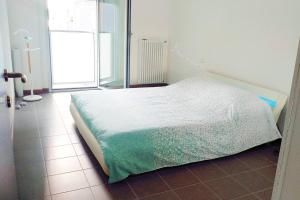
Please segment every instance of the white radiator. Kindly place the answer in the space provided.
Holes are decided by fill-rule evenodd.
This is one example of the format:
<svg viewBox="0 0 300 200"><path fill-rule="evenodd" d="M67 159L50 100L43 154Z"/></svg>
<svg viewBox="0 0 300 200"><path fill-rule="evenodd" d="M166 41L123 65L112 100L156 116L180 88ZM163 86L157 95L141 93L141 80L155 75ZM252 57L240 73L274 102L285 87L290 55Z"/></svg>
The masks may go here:
<svg viewBox="0 0 300 200"><path fill-rule="evenodd" d="M138 84L142 84L165 83L166 81L165 74L166 76L167 64L167 42L165 41L159 40L141 39L139 40L138 49L138 70L137 68L138 76Z"/></svg>

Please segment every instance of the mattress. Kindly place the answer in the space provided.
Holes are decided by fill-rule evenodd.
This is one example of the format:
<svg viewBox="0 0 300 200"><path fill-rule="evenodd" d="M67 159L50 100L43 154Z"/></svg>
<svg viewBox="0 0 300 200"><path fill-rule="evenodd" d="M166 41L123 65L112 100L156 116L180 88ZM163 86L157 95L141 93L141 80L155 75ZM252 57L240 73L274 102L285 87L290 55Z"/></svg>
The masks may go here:
<svg viewBox="0 0 300 200"><path fill-rule="evenodd" d="M235 154L264 143L272 141L281 137L276 125L271 108L261 101L255 93L213 79L209 77L195 77L166 87L158 88L149 88L118 90L92 91L82 92L72 94L71 112L81 133L106 173L109 174L109 182L111 183L123 180L130 175L152 171L157 169L217 158Z"/></svg>
<svg viewBox="0 0 300 200"><path fill-rule="evenodd" d="M71 103L70 108L71 113L78 129L81 135L86 142L92 152L98 161L101 166L103 170L106 175L109 175L109 172L105 162L104 159L103 153L100 145L90 130L87 126L77 110L73 103Z"/></svg>

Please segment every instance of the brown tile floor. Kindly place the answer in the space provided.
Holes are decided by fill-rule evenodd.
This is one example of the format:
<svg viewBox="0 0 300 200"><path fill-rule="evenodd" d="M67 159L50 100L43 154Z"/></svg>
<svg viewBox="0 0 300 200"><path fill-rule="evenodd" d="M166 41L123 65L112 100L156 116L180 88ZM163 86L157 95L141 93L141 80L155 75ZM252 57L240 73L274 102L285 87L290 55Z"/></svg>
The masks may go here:
<svg viewBox="0 0 300 200"><path fill-rule="evenodd" d="M15 120L15 150L17 177L20 194L20 199L29 200L110 200L114 199L127 200L135 199L154 200L215 200L225 199L248 200L270 200L276 168L277 156L274 151L279 148L279 141L258 147L243 153L230 157L172 168L135 176L117 184L107 185L107 179L83 140L79 135L69 111L70 95L65 93L59 93L45 96L43 101L31 104L16 113Z"/></svg>

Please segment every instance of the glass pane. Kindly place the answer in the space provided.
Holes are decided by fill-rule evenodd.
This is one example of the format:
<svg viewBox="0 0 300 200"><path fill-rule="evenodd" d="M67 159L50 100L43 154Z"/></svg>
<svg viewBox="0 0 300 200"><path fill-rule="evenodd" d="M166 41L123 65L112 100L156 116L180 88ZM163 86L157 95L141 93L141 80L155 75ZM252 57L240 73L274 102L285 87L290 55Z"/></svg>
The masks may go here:
<svg viewBox="0 0 300 200"><path fill-rule="evenodd" d="M99 14L100 28L99 26L100 32L104 32L113 33L116 31L117 16L118 8L117 10L117 5L109 3L101 2L99 4L100 11Z"/></svg>
<svg viewBox="0 0 300 200"><path fill-rule="evenodd" d="M49 20L49 30L64 30L83 31L92 32L97 30L97 0L48 0Z"/></svg>
<svg viewBox="0 0 300 200"><path fill-rule="evenodd" d="M95 52L95 47L94 34L90 33L66 32L51 32L51 42L52 64L52 78L53 84L88 82L95 82Z"/></svg>
<svg viewBox="0 0 300 200"><path fill-rule="evenodd" d="M110 33L101 33L99 36L99 48L101 53L100 54L100 79L103 80L112 80L113 78L113 57L112 52L113 54L112 47L112 34Z"/></svg>
<svg viewBox="0 0 300 200"><path fill-rule="evenodd" d="M107 0L104 2L99 2L99 43L100 50L99 54L100 62L100 85L104 86L116 88L121 88L124 86L124 82L125 58L126 26L126 1L122 0Z"/></svg>
<svg viewBox="0 0 300 200"><path fill-rule="evenodd" d="M126 0L48 0L49 18L49 25L51 36L52 72L52 77L53 87L65 88L70 87L93 87L100 79L100 85L104 84L115 87L123 87L125 63L125 55L126 51L125 46L126 36L125 32L126 28Z"/></svg>

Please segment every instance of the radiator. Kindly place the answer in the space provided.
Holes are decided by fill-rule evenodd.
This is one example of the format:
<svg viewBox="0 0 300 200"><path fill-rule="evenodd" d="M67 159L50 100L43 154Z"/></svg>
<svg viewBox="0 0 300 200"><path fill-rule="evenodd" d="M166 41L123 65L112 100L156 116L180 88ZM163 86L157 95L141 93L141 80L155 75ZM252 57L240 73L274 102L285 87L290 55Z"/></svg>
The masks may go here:
<svg viewBox="0 0 300 200"><path fill-rule="evenodd" d="M138 70L137 68L138 82L140 84L166 83L164 82L166 82L167 58L167 42L165 41L160 40L140 39L138 43Z"/></svg>

